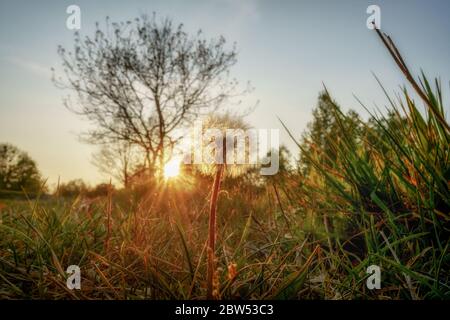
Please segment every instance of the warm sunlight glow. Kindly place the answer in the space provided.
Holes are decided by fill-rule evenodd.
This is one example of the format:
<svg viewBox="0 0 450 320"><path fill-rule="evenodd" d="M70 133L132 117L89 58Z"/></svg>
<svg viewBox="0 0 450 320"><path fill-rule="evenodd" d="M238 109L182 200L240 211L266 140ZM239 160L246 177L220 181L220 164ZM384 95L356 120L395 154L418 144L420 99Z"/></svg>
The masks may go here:
<svg viewBox="0 0 450 320"><path fill-rule="evenodd" d="M164 176L167 180L168 179L178 176L180 172L180 160L178 159L173 159L167 163L164 167Z"/></svg>

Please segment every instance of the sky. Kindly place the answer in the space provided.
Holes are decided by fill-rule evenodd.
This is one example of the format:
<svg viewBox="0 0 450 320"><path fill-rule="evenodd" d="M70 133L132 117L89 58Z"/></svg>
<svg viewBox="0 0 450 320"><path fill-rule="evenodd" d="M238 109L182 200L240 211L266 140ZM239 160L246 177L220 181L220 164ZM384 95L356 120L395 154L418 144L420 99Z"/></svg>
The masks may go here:
<svg viewBox="0 0 450 320"><path fill-rule="evenodd" d="M238 50L238 61L230 73L244 86L248 80L254 88L254 92L246 96L241 107L245 109L259 101L258 106L246 119L254 128L280 129L281 142L290 148L294 156L299 152L278 121L278 116L298 138L311 120L311 111L324 84L344 110L353 109L366 118L367 114L355 99L354 94L370 108L383 107L388 103L371 72L376 74L390 93L398 92L406 82L373 31L366 28L367 6L375 4L381 8L381 29L391 35L397 44L413 74L418 74L422 68L430 77L440 77L446 92L449 88L450 64L450 0L401 0L377 1L355 0L328 1L210 0L122 1L42 0L38 1L0 0L0 143L9 142L27 152L37 163L40 170L51 186L59 179L63 182L79 177L91 184L110 180L91 164L91 154L97 147L80 142L79 135L90 125L63 106L62 99L70 93L56 88L51 81L51 68L59 65L57 46L73 47L73 31L66 28L67 6L75 4L81 8L81 35L92 35L96 21L103 22L108 15L112 21L125 21L146 13L171 18L177 23L184 23L186 31L194 33L201 28L207 37L224 36L230 44L236 42Z"/></svg>

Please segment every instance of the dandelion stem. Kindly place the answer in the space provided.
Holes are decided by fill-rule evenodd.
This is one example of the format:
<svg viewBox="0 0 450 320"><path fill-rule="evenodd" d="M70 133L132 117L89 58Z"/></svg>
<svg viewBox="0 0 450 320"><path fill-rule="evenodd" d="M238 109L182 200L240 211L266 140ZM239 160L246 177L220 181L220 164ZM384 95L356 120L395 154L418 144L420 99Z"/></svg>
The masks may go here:
<svg viewBox="0 0 450 320"><path fill-rule="evenodd" d="M221 181L222 175L224 168L224 164L219 164L217 167L214 181L210 204L209 229L208 252L207 278L207 299L213 299L213 281L215 269L215 251L216 229L217 202Z"/></svg>

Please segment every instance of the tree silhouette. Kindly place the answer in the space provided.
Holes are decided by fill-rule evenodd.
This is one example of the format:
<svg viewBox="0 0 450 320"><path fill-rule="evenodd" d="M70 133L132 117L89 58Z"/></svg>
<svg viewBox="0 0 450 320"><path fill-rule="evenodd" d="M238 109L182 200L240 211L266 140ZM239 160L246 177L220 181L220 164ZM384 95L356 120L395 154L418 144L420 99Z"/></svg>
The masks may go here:
<svg viewBox="0 0 450 320"><path fill-rule="evenodd" d="M319 92L318 102L312 113L313 117L302 137L302 151L300 154L299 168L303 175L308 175L313 168L311 160L312 158L325 167L332 168L336 166L337 156L336 144L339 144L344 137L344 131L346 139L351 139L353 143L357 143L362 135L361 121L358 114L354 111L350 110L344 115L341 110L340 106L334 101L326 91Z"/></svg>
<svg viewBox="0 0 450 320"><path fill-rule="evenodd" d="M124 141L140 147L144 153L147 167L161 169L170 156L179 138L171 135L175 128L188 124L200 114L215 110L236 93L237 81L229 78L229 70L236 62L236 51L234 47L228 50L224 38L205 40L200 31L192 37L184 31L182 24L176 26L168 19L157 21L154 14L151 18L145 15L134 20L118 23L110 23L107 17L105 30L101 30L98 23L95 35L83 38L76 32L73 51L68 51L60 46L58 50L64 70L64 76L54 77L55 84L59 87L69 89L76 94L76 103L69 98L64 101L69 109L88 119L96 127L85 135L88 142L109 144Z"/></svg>
<svg viewBox="0 0 450 320"><path fill-rule="evenodd" d="M144 163L142 153L137 151L135 146L127 142L120 141L112 145L102 145L100 149L95 153L93 154L92 163L102 172L112 177L124 186L125 188L129 186L131 178L142 166Z"/></svg>
<svg viewBox="0 0 450 320"><path fill-rule="evenodd" d="M16 147L10 144L0 144L0 190L15 191L21 191L24 189L29 192L38 192L41 186L41 177L36 164L34 160L30 158L28 154L20 150Z"/></svg>

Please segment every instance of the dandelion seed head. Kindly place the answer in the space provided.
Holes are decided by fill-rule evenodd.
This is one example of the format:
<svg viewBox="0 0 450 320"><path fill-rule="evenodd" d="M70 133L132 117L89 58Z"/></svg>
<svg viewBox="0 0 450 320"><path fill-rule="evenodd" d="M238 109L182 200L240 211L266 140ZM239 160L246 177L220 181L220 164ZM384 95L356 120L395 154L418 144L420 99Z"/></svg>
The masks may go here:
<svg viewBox="0 0 450 320"><path fill-rule="evenodd" d="M216 171L218 164L217 159L218 155L225 166L224 175L231 177L236 177L242 175L255 165L251 163L250 158L251 154L250 145L250 138L246 134L250 126L239 117L230 113L220 114L221 115L214 114L210 115L203 121L202 125L203 133L207 133L207 130L211 129L220 134L222 141L216 141L216 137L204 137L202 146L203 152L203 159L207 160L198 166L198 170L203 174L208 175L213 175ZM217 149L213 146L221 146L221 152L216 153ZM230 159L226 157L227 152L233 152ZM243 158L239 159L239 152ZM232 135L227 138L227 133ZM243 139L239 142L237 141Z"/></svg>

